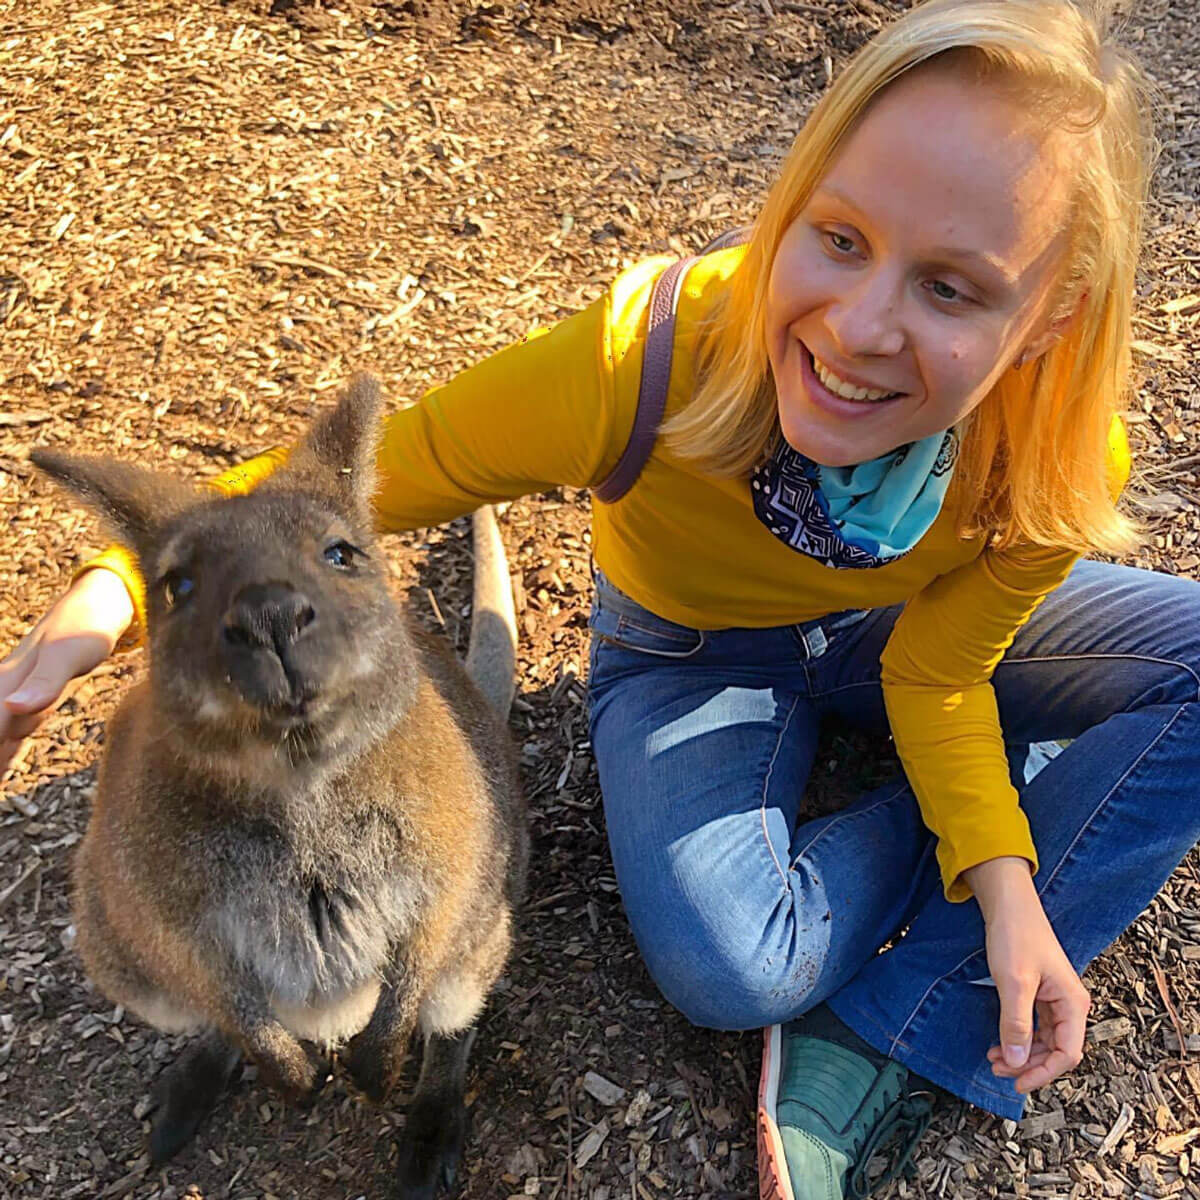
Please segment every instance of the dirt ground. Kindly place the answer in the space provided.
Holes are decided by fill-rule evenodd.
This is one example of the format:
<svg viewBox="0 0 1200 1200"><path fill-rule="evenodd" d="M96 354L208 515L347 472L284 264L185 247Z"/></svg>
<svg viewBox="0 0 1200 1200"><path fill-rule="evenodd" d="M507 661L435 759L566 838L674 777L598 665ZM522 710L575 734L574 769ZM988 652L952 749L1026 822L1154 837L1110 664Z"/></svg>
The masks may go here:
<svg viewBox="0 0 1200 1200"><path fill-rule="evenodd" d="M501 345L586 304L623 265L654 252L680 253L747 219L798 124L840 64L903 0L649 0L645 3L430 0L318 8L292 0L101 3L0 2L0 649L15 643L100 540L95 528L33 474L26 457L34 444L113 452L204 476L293 436L356 366L378 373L396 405ZM589 497L566 490L512 505L502 523L521 595L521 687L513 718L533 816L531 898L513 963L485 1018L472 1069L473 1129L464 1169L464 1197L600 1200L754 1196L753 1104L760 1038L693 1030L656 995L627 930L609 861L584 711ZM248 1074L195 1143L163 1171L149 1172L142 1151L148 1084L182 1043L151 1031L89 989L75 956L67 890L70 854L84 827L106 717L142 661L138 651L118 656L75 691L19 761L0 799L0 1198L335 1199L387 1196L404 1104L372 1109L335 1077L308 1113L285 1107ZM1193 853L1148 912L1087 973L1096 1005L1082 1068L1037 1096L1020 1126L947 1101L917 1160L917 1177L885 1195L1075 1197L1200 1195L1200 1061L1200 862ZM1148 0L1125 32L1162 88L1159 119L1164 148L1139 295L1139 389L1128 416L1140 471L1130 500L1149 528L1135 564L1200 578L1200 398L1195 377L1200 291L1197 28L1191 0ZM397 580L418 618L463 641L470 564L463 522L391 540ZM834 805L897 766L888 749L829 731L814 779L813 807Z"/></svg>

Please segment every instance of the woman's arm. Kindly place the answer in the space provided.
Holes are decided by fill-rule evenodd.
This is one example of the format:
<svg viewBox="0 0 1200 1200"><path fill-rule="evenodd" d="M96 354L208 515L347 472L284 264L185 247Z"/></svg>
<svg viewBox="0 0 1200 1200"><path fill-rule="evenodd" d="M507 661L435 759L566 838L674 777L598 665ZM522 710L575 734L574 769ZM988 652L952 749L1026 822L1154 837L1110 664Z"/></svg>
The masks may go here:
<svg viewBox="0 0 1200 1200"><path fill-rule="evenodd" d="M1080 1062L1090 999L1047 919L1033 880L1038 858L1011 779L990 676L1017 634L1047 594L1064 580L1077 556L1070 552L1024 547L1002 552L990 551L934 582L907 605L883 654L885 701L899 751L928 825L939 837L938 855L948 900L976 897L985 923L987 962L1000 1001L999 1042L988 1054L995 1075L1013 1079L1022 1093L1042 1086Z"/></svg>
<svg viewBox="0 0 1200 1200"><path fill-rule="evenodd" d="M938 854L947 899L960 902L972 894L964 873L979 863L1001 856L1023 858L1036 870L1036 851L1015 789L1011 782L991 675L1018 632L1046 596L1064 580L1077 556L1070 552L1025 548L1001 552L987 550L978 558L937 579L907 603L882 654L882 678L885 703L896 746L929 828L939 837Z"/></svg>

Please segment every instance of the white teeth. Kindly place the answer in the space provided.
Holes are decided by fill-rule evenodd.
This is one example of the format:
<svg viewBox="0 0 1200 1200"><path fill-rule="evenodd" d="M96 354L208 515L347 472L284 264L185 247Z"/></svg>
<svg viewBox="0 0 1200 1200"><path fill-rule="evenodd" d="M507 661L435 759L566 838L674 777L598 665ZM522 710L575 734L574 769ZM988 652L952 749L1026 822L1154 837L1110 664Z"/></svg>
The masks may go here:
<svg viewBox="0 0 1200 1200"><path fill-rule="evenodd" d="M812 359L815 371L825 387L843 398L860 401L878 401L896 394L887 391L858 387L842 380L820 362L814 355Z"/></svg>

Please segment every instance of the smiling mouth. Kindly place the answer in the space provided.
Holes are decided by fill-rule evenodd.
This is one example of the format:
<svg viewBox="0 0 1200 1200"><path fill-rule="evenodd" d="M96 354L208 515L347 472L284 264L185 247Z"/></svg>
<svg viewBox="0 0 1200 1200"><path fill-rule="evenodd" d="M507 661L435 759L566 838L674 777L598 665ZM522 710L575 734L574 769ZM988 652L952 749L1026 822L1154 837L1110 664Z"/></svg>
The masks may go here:
<svg viewBox="0 0 1200 1200"><path fill-rule="evenodd" d="M814 383L835 400L865 406L869 406L887 404L902 397L907 394L899 391L880 394L880 389L855 388L862 395L847 395L835 390L824 381L823 376L828 377L831 373L822 365L818 365L812 352L804 342L797 340L812 375ZM846 383L847 387L854 387Z"/></svg>

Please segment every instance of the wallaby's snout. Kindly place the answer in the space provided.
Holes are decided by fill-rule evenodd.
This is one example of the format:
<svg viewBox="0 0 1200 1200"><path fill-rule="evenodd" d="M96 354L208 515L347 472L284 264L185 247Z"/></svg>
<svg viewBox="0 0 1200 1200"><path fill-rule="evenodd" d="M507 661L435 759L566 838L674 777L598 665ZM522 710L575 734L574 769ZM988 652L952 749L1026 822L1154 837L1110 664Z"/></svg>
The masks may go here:
<svg viewBox="0 0 1200 1200"><path fill-rule="evenodd" d="M260 649L272 650L282 659L287 655L291 645L301 637L316 618L315 609L306 595L283 583L256 584L244 587L239 591L224 618L222 629L223 640L235 653Z"/></svg>
<svg viewBox="0 0 1200 1200"><path fill-rule="evenodd" d="M300 714L318 690L313 680L300 670L297 660L297 643L311 633L317 616L313 603L306 594L286 582L249 583L238 590L221 622L221 645L230 677L245 700L257 706L288 709Z"/></svg>

